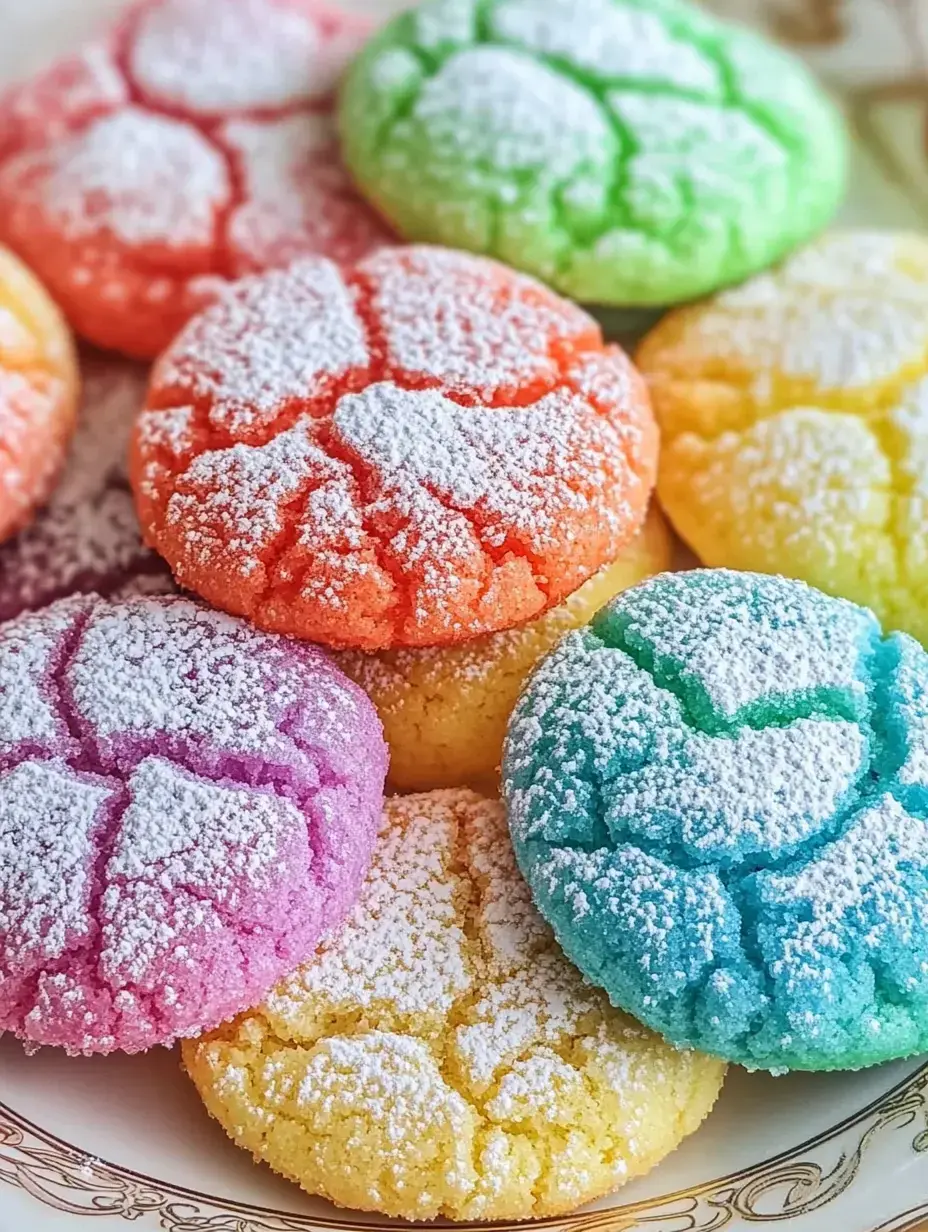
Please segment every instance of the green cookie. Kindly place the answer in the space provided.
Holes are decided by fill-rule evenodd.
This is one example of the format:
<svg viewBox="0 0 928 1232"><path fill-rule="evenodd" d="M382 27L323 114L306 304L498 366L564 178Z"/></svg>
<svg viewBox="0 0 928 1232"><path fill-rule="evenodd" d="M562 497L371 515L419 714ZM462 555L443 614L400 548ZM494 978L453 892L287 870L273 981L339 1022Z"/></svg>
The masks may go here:
<svg viewBox="0 0 928 1232"><path fill-rule="evenodd" d="M361 188L404 236L493 255L582 300L622 306L664 304L700 295L765 267L821 228L835 211L843 191L847 143L836 109L799 62L755 37L676 0L433 0L393 21L367 46L348 74L341 98L340 119L346 161Z"/></svg>

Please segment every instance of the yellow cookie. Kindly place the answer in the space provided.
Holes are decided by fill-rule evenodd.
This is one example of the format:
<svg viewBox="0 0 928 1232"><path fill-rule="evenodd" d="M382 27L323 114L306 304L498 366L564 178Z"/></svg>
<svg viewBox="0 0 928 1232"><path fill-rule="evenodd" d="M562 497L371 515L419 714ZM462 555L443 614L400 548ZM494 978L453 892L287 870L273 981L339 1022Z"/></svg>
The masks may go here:
<svg viewBox="0 0 928 1232"><path fill-rule="evenodd" d="M926 642L928 633L928 240L915 235L846 231L824 237L774 271L704 303L674 311L653 330L639 349L638 363L649 381L662 433L659 495L677 530L707 565L783 573L873 608L885 626L904 629Z"/></svg>
<svg viewBox="0 0 928 1232"><path fill-rule="evenodd" d="M391 799L386 805L379 844L364 893L346 925L259 1008L183 1047L185 1064L208 1108L237 1143L304 1188L346 1206L414 1219L518 1219L562 1212L610 1191L653 1166L701 1123L717 1098L725 1065L695 1052L680 1053L618 1011L569 964L535 909L515 865L501 805L459 789Z"/></svg>
<svg viewBox="0 0 928 1232"><path fill-rule="evenodd" d="M4 248L0 248L0 541L8 538L29 520L36 507L45 501L65 459L67 447L74 429L79 386L77 365L71 336L63 317L45 290L25 266Z"/></svg>
<svg viewBox="0 0 928 1232"><path fill-rule="evenodd" d="M391 754L389 785L396 791L419 791L465 784L495 792L505 727L523 683L535 665L566 632L585 624L614 595L669 567L673 545L666 523L653 502L644 526L618 559L598 572L565 601L529 624L449 648L403 649L367 654L349 651L335 656L342 669L366 690L380 713Z"/></svg>

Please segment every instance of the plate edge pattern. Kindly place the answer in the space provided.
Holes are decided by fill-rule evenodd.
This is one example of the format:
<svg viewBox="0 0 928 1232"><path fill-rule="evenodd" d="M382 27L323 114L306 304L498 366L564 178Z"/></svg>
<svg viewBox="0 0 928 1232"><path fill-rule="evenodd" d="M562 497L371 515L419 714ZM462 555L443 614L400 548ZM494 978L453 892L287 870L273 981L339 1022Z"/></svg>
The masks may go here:
<svg viewBox="0 0 928 1232"><path fill-rule="evenodd" d="M918 1069L880 1099L806 1143L736 1173L645 1202L537 1221L534 1226L557 1232L718 1232L738 1219L759 1226L782 1223L819 1210L844 1194L858 1180L863 1162L874 1142L890 1132L912 1132L908 1150L928 1156L928 1063ZM126 1220L156 1219L163 1232L185 1232L202 1228L212 1232L309 1232L324 1229L340 1232L385 1232L396 1224L357 1219L294 1214L257 1207L186 1189L93 1157L35 1125L0 1102L0 1183L19 1189L50 1208L76 1216L116 1217ZM888 1229L918 1227L919 1208L902 1213L881 1227ZM506 1232L526 1229L525 1224L499 1222L472 1226ZM834 1148L827 1159L818 1152L825 1145Z"/></svg>

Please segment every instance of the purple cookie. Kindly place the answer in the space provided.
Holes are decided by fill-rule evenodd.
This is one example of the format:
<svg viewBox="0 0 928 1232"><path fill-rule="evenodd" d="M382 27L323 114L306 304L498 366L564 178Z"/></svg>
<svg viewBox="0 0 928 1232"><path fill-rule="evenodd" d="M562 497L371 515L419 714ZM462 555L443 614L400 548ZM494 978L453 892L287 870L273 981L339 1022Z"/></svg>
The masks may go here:
<svg viewBox="0 0 928 1232"><path fill-rule="evenodd" d="M137 1051L209 1028L262 999L279 979L310 955L320 935L343 918L361 888L379 823L387 757L379 721L368 698L317 649L272 635L178 597L134 598L115 603L80 595L0 626L0 1026L33 1043L59 1045L73 1053Z"/></svg>
<svg viewBox="0 0 928 1232"><path fill-rule="evenodd" d="M126 465L129 437L135 415L145 400L147 373L142 366L102 359L83 360L82 369L83 391L78 424L65 470L47 505L20 534L0 547L0 620L6 620L28 609L40 608L58 598L78 592L117 593L167 593L174 589L169 569L159 557L144 547L128 482Z"/></svg>

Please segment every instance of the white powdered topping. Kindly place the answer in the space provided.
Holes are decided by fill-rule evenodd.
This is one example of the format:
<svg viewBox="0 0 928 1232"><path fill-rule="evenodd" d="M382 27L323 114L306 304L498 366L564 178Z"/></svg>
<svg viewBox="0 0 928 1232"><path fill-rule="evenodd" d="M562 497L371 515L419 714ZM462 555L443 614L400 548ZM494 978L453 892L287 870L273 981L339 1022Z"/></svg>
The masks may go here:
<svg viewBox="0 0 928 1232"><path fill-rule="evenodd" d="M441 51L450 46L457 46L473 41L476 34L477 17L481 0L431 0L426 4L417 6L411 14L415 27L415 43L421 48L432 51Z"/></svg>
<svg viewBox="0 0 928 1232"><path fill-rule="evenodd" d="M331 114L306 112L276 120L260 122L233 122L222 127L222 139L237 154L247 199L232 212L227 229L229 242L251 266L281 264L313 250L324 252L339 235L339 223L345 221L330 209L332 199L349 191L350 181L339 160L334 123Z"/></svg>
<svg viewBox="0 0 928 1232"><path fill-rule="evenodd" d="M785 727L742 730L732 737L690 733L674 756L615 779L606 790L608 826L616 838L643 836L673 845L681 842L688 855L700 860L743 860L750 852L778 854L815 834L833 819L845 796L860 776L866 753L866 740L857 725L844 720L800 719Z"/></svg>
<svg viewBox="0 0 928 1232"><path fill-rule="evenodd" d="M9 109L10 135L18 137L17 146L58 141L89 117L112 111L129 101L129 90L109 46L104 43L91 43L14 89L3 102Z"/></svg>
<svg viewBox="0 0 928 1232"><path fill-rule="evenodd" d="M458 824L451 810L432 816L398 804L387 808L363 898L336 934L323 945L317 958L283 982L267 1000L268 1013L291 1030L305 1011L305 1001L311 996L317 1017L350 1013L359 1007L368 1012L375 1010L381 1024L410 1016L413 1028L419 1019L445 1018L455 1001L472 989L473 963L468 954L469 943L459 921L459 904L466 887L452 865Z"/></svg>
<svg viewBox="0 0 928 1232"><path fill-rule="evenodd" d="M98 836L102 823L101 808L115 793L115 787L79 776L63 762L26 762L0 775L0 932L3 954L0 966L0 986L7 967L16 967L20 961L31 967L63 955L69 946L88 940L96 927L89 911Z"/></svg>
<svg viewBox="0 0 928 1232"><path fill-rule="evenodd" d="M724 569L702 574L710 583L700 587L698 606L692 604L692 588L685 574L644 583L634 591L634 600L625 607L621 596L610 605L623 613L623 623L629 636L641 637L659 659L679 667L686 679L698 682L718 715L730 721L744 708L763 699L796 696L823 689L840 691L862 701L865 687L859 677L861 654L877 627L871 615L851 604L828 597L804 585L775 576L732 573ZM749 577L752 591L744 584Z"/></svg>
<svg viewBox="0 0 928 1232"><path fill-rule="evenodd" d="M425 541L446 533L442 525L431 525L439 507L479 512L482 538L491 548L502 547L512 535L541 551L558 543L564 534L563 516L587 509L591 487L601 499L610 487L602 469L603 442L597 442L593 429L602 424L605 436L609 426L598 417L591 425L590 407L578 397L561 391L549 394L531 407L496 410L463 408L434 390L410 391L384 381L340 400L333 419L338 436L377 472L383 490L404 507ZM610 517L610 502L603 498L603 518ZM451 526L452 516L447 512L443 521Z"/></svg>
<svg viewBox="0 0 928 1232"><path fill-rule="evenodd" d="M106 233L124 243L136 246L150 244L171 249L213 248L217 215L228 203L231 191L224 159L195 128L183 122L148 113L136 107L128 107L94 122L49 151L30 152L10 160L2 169L2 180L28 186L36 167L48 168L40 188L42 210L48 218L56 220L66 238L80 240Z"/></svg>
<svg viewBox="0 0 928 1232"><path fill-rule="evenodd" d="M783 875L772 871L758 875L759 889L766 903L791 909L798 915L782 940L780 958L770 966L774 976L801 976L807 961L832 953L838 961L849 951L845 928L858 929L863 925L866 948L876 953L912 943L914 931L923 927L925 902L908 887L904 868L924 869L928 862L928 827L923 820L913 817L890 795L885 795L860 814L844 835L811 858L802 868Z"/></svg>
<svg viewBox="0 0 928 1232"><path fill-rule="evenodd" d="M175 493L169 500L166 522L183 528L188 558L204 565L224 554L243 554L247 571L257 567L260 552L271 544L283 528L282 508L300 493L313 478L337 476L348 468L328 458L312 440L307 430L309 421L304 419L260 448L238 444L229 449L200 454L185 473L183 490Z"/></svg>
<svg viewBox="0 0 928 1232"><path fill-rule="evenodd" d="M359 271L373 279L375 286L372 305L380 320L392 361L403 372L422 374L441 381L446 387L485 396L510 388L517 390L533 380L555 381L559 371L550 354L552 343L598 332L594 320L573 304L552 299L533 279L507 272L506 279L491 280L482 264L460 253L439 249L415 248L378 254L359 265Z"/></svg>
<svg viewBox="0 0 928 1232"><path fill-rule="evenodd" d="M184 934L202 928L211 931L220 929L224 914L244 913L249 894L267 888L279 866L286 873L284 849L296 841L305 842L306 818L289 799L244 786L202 781L160 757L149 757L140 762L127 781L130 797L106 871L108 886L103 898L104 932L102 960L107 979L119 982L141 979L154 962L176 952Z"/></svg>
<svg viewBox="0 0 928 1232"><path fill-rule="evenodd" d="M239 621L178 598L158 601L141 599L95 610L66 673L77 710L94 732L104 736L200 737L228 751L253 751L271 756L282 740L276 726L283 711L296 700L300 683L292 674L274 672L277 656L285 650L273 636L258 633Z"/></svg>
<svg viewBox="0 0 928 1232"><path fill-rule="evenodd" d="M66 728L57 710L54 686L50 684L52 662L63 640L89 605L89 601L71 600L0 625L0 756L8 756L24 745L50 745L66 736Z"/></svg>
<svg viewBox="0 0 928 1232"><path fill-rule="evenodd" d="M809 382L814 390L826 396L878 384L925 360L925 316L928 311L928 268L915 246L905 247L893 233L867 235L856 233L826 237L798 254L779 269L761 275L724 294L692 316L682 339L681 362L692 365L694 356L706 356L715 371L725 362L755 375L750 397L762 406L771 400L776 374Z"/></svg>
<svg viewBox="0 0 928 1232"><path fill-rule="evenodd" d="M432 156L429 172L459 184L463 173L474 192L487 194L488 199L509 206L518 198L520 178L531 172L553 187L562 186L578 175L585 179L607 176L619 152L618 139L600 103L584 88L525 53L508 48L479 46L456 52L432 77L423 82L409 118L398 121L392 128L391 141L398 149L409 141L414 148L417 128L427 128Z"/></svg>
<svg viewBox="0 0 928 1232"><path fill-rule="evenodd" d="M334 88L344 63L344 55L332 54L307 8L268 0L179 0L162 0L143 11L130 51L130 70L139 87L157 100L194 113L209 115L230 111L280 107L326 95Z"/></svg>
<svg viewBox="0 0 928 1232"><path fill-rule="evenodd" d="M525 49L560 58L605 80L659 84L663 87L694 90L715 97L721 93L718 69L712 61L691 44L673 37L659 15L608 0L503 0L489 10L492 33Z"/></svg>
<svg viewBox="0 0 928 1232"><path fill-rule="evenodd" d="M353 295L333 263L321 259L300 261L289 268L245 280L192 322L182 333L156 371L155 382L161 385L176 384L194 396L212 398L211 420L230 431L271 422L289 400L310 398L329 379L343 376L352 369L367 366L370 358L363 324L356 312Z"/></svg>
<svg viewBox="0 0 928 1232"><path fill-rule="evenodd" d="M904 749L898 751L902 754L897 776L898 782L904 787L928 788L928 668L922 646L906 634L896 633L888 645L899 654L898 661L888 682L891 721L901 724L901 732L897 729L893 734L897 741L904 740Z"/></svg>
<svg viewBox="0 0 928 1232"><path fill-rule="evenodd" d="M928 376L903 389L898 402L888 413L888 422L899 446L894 451L893 462L896 474L905 488L904 497L914 498L918 505L915 516L919 521L922 516L921 502L928 496Z"/></svg>
<svg viewBox="0 0 928 1232"><path fill-rule="evenodd" d="M775 270L761 274L719 295L715 302L726 309L735 310L765 308L781 300L785 292L799 301L803 295L840 295L851 290L892 299L910 299L922 303L928 295L928 260L923 247L904 243L905 237L890 231L868 231L856 229L845 231L837 230L800 249Z"/></svg>

